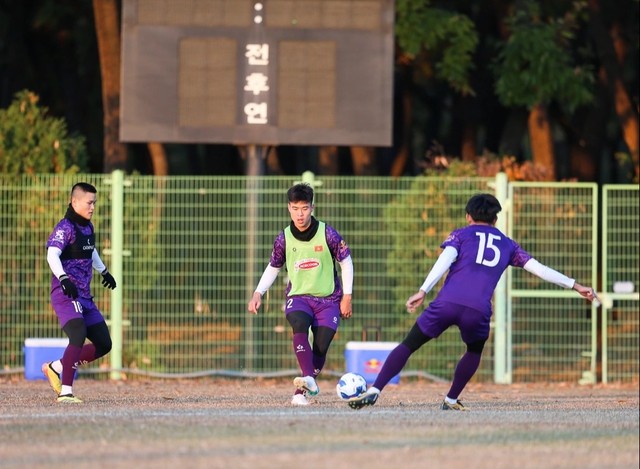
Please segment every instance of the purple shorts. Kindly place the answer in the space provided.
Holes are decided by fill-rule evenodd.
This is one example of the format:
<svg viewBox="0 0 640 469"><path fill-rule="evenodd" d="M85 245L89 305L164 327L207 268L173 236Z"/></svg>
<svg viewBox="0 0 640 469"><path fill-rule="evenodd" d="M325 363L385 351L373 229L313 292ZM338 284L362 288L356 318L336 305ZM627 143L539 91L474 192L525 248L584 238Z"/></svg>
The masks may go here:
<svg viewBox="0 0 640 469"><path fill-rule="evenodd" d="M92 298L87 298L79 297L73 300L64 295L60 287L51 292L51 299L52 305L62 328L71 319L79 318L83 319L87 327L104 321L104 317L98 309Z"/></svg>
<svg viewBox="0 0 640 469"><path fill-rule="evenodd" d="M488 339L490 330L491 310L488 313L465 306L444 301L440 301L436 298L422 313L416 321L422 332L434 339L438 337L447 329L454 324L459 328L461 337L464 343L470 343Z"/></svg>
<svg viewBox="0 0 640 469"><path fill-rule="evenodd" d="M340 308L339 303L328 302L321 298L317 299L306 297L300 297L296 296L286 299L285 310L285 315L295 311L302 311L313 317L312 327L325 326L337 331L340 321Z"/></svg>

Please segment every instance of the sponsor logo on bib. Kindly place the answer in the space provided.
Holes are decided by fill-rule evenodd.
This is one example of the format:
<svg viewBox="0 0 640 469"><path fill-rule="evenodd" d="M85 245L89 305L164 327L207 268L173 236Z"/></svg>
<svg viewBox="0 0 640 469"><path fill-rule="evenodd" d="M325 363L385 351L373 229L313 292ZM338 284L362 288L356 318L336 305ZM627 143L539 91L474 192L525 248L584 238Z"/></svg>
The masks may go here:
<svg viewBox="0 0 640 469"><path fill-rule="evenodd" d="M304 270L310 270L316 268L320 265L320 263L318 259L301 259L303 260L296 261L294 264L295 271Z"/></svg>

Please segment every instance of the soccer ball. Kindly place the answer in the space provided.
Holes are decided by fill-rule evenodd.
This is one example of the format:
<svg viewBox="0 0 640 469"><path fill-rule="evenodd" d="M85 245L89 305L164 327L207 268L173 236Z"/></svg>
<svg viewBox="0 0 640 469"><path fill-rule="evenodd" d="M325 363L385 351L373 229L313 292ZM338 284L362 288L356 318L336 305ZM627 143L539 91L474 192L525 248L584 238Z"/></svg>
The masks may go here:
<svg viewBox="0 0 640 469"><path fill-rule="evenodd" d="M343 375L340 379L336 387L337 394L341 399L346 400L363 394L367 389L367 384L364 377L356 373L349 372Z"/></svg>

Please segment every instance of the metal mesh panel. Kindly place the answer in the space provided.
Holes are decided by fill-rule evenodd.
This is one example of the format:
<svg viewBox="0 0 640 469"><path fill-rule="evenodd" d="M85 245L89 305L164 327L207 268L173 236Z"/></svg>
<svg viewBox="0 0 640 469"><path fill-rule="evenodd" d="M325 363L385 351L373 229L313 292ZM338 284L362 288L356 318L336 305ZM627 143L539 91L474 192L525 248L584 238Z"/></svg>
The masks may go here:
<svg viewBox="0 0 640 469"><path fill-rule="evenodd" d="M596 203L594 197L596 186L591 184L557 185L512 184L511 209L512 218L509 228L512 238L540 262L559 271L583 284L591 283L595 265L594 253L597 247L597 239L594 222ZM513 289L542 290L558 290L560 289L521 269L512 269Z"/></svg>
<svg viewBox="0 0 640 469"><path fill-rule="evenodd" d="M606 334L607 346L606 351L607 381L638 382L640 360L639 356L640 316L637 300L614 300L612 309L607 310L607 327Z"/></svg>
<svg viewBox="0 0 640 469"><path fill-rule="evenodd" d="M633 283L636 292L640 283L640 203L638 186L618 188L609 186L604 188L607 200L606 229L607 237L606 266L607 278L602 290L613 293L613 283L622 281Z"/></svg>
<svg viewBox="0 0 640 469"><path fill-rule="evenodd" d="M513 298L512 340L512 377L514 382L539 381L567 381L576 382L582 379L583 372L590 368L590 355L585 356L583 352L591 350L591 308L582 298Z"/></svg>
<svg viewBox="0 0 640 469"><path fill-rule="evenodd" d="M577 381L584 372L592 376L595 371L595 325L592 307L581 298L576 299L576 293L551 284L521 269L508 269L508 276L510 284L508 306L510 313L510 336L511 356L509 366L514 381L532 381L540 379ZM597 237L597 227L594 216L597 212L597 187L593 184L511 183L510 191L511 210L509 220L509 236L538 261L586 285L595 285Z"/></svg>
<svg viewBox="0 0 640 469"><path fill-rule="evenodd" d="M639 353L640 319L638 296L640 269L640 247L639 222L640 210L639 189L637 185L608 186L603 187L603 225L603 289L608 300L603 303L607 308L603 313L603 324L602 339L604 359L602 375L604 381L638 381L640 365Z"/></svg>

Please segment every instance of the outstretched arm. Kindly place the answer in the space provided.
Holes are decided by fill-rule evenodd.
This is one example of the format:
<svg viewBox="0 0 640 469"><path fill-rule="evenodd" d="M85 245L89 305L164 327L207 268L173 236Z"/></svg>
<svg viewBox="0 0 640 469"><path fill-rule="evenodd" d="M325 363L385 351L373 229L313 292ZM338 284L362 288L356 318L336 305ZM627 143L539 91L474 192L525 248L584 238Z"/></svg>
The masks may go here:
<svg viewBox="0 0 640 469"><path fill-rule="evenodd" d="M577 291L582 296L586 298L590 301L595 301L596 306L598 306L600 302L593 288L580 285L576 281L559 272L540 263L532 257L523 267L524 269L548 282L553 283L565 288L570 288Z"/></svg>
<svg viewBox="0 0 640 469"><path fill-rule="evenodd" d="M261 304L261 299L263 294L271 287L278 275L281 269L273 267L269 264L266 268L252 297L248 304L248 311L256 315Z"/></svg>
<svg viewBox="0 0 640 469"><path fill-rule="evenodd" d="M408 312L413 313L419 305L423 302L426 295L448 270L457 257L458 253L456 249L451 246L447 246L438 258L428 275L419 291L407 300L406 305Z"/></svg>

